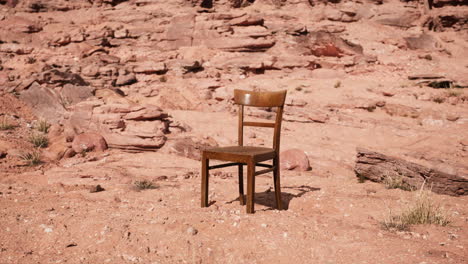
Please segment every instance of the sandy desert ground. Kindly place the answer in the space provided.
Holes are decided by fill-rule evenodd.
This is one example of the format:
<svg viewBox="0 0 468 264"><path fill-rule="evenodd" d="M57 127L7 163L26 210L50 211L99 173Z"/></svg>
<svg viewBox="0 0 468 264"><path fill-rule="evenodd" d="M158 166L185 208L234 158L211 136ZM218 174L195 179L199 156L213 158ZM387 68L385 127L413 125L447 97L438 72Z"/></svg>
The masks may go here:
<svg viewBox="0 0 468 264"><path fill-rule="evenodd" d="M468 258L468 9L466 1L440 1L432 3L431 9L422 1L203 0L76 0L5 0L0 5L0 263L343 263L409 263L413 264L466 263ZM306 171L295 169L281 171L283 210L275 210L272 174L256 176L255 213L250 215L239 203L237 171L233 168L212 171L209 191L210 207L200 209L200 151L207 146L237 145L237 109L232 100L234 90L288 90L281 137L281 150L297 149L308 159L311 169ZM441 208L450 223L444 226L434 224L412 225L407 229L385 229L382 222L414 204L421 191L417 182L415 191L387 188L382 182L360 181L356 174L359 149L371 150L420 167L447 178L436 183L429 199ZM272 135L267 128L249 128L245 130L246 144L270 147ZM271 119L274 114L270 109L248 109L247 119ZM48 144L40 149L30 142L32 136L47 138ZM36 153L40 162L34 166L26 155ZM153 188L140 189L142 181ZM49 129L40 133L41 124Z"/></svg>

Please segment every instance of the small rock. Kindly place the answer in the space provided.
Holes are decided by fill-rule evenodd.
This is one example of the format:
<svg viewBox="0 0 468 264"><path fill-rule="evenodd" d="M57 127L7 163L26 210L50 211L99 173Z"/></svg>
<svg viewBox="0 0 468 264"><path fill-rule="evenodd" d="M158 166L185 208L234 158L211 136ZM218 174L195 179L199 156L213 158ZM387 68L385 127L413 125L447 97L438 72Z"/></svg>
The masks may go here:
<svg viewBox="0 0 468 264"><path fill-rule="evenodd" d="M255 133L251 131L251 132L248 133L247 137L250 138L256 138L257 137L256 134L257 133Z"/></svg>
<svg viewBox="0 0 468 264"><path fill-rule="evenodd" d="M107 144L105 138L100 135L96 133L88 132L89 133L84 133L79 135L75 137L72 143L72 149L77 153L87 152L90 151L94 150L99 151L103 151L107 149Z"/></svg>
<svg viewBox="0 0 468 264"><path fill-rule="evenodd" d="M187 234L194 235L198 234L198 230L193 227L189 227L187 230Z"/></svg>
<svg viewBox="0 0 468 264"><path fill-rule="evenodd" d="M54 230L50 227L44 224L41 224L40 227L43 228L45 233L52 233L53 231Z"/></svg>
<svg viewBox="0 0 468 264"><path fill-rule="evenodd" d="M68 244L67 243L66 248L73 247L77 246L77 243L73 242Z"/></svg>
<svg viewBox="0 0 468 264"><path fill-rule="evenodd" d="M117 78L116 82L116 86L119 86L130 85L137 82L137 80L134 74L128 74L126 75L122 75Z"/></svg>
<svg viewBox="0 0 468 264"><path fill-rule="evenodd" d="M129 31L127 29L123 28L122 29L116 30L114 32L114 37L118 39L120 39L127 38L129 35Z"/></svg>
<svg viewBox="0 0 468 264"><path fill-rule="evenodd" d="M385 101L378 101L374 104L378 107L384 107L386 103Z"/></svg>
<svg viewBox="0 0 468 264"><path fill-rule="evenodd" d="M355 108L362 109L364 109L370 112L373 112L376 108L376 103L374 102L364 102L362 103L361 103L355 106Z"/></svg>
<svg viewBox="0 0 468 264"><path fill-rule="evenodd" d="M89 190L90 194L91 193L101 192L105 190L105 189L98 184L99 185L93 186L91 186Z"/></svg>
<svg viewBox="0 0 468 264"><path fill-rule="evenodd" d="M408 76L408 79L411 80L428 79L437 79L444 78L444 76L435 74L428 73L426 74L420 74L412 75Z"/></svg>
<svg viewBox="0 0 468 264"><path fill-rule="evenodd" d="M453 114L447 114L446 119L449 121L457 121L460 117L459 115Z"/></svg>
<svg viewBox="0 0 468 264"><path fill-rule="evenodd" d="M159 176L155 179L158 181L166 180L169 178L167 176L163 175L164 176Z"/></svg>
<svg viewBox="0 0 468 264"><path fill-rule="evenodd" d="M118 57L106 54L103 54L99 56L100 60L105 63L107 64L111 64L113 63L115 64L120 62L120 58Z"/></svg>
<svg viewBox="0 0 468 264"><path fill-rule="evenodd" d="M146 62L135 67L133 70L135 73L150 74L161 74L166 72L167 70L166 64L162 62Z"/></svg>
<svg viewBox="0 0 468 264"><path fill-rule="evenodd" d="M298 149L290 149L280 153L280 168L283 170L293 170L306 171L311 169L310 167L308 158L306 154L302 150Z"/></svg>

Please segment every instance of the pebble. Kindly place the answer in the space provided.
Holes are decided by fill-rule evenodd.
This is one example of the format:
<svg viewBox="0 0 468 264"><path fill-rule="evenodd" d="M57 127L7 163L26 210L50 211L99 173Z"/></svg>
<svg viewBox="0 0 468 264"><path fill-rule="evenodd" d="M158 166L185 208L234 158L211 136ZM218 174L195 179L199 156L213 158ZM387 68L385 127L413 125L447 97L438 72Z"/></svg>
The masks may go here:
<svg viewBox="0 0 468 264"><path fill-rule="evenodd" d="M46 233L52 233L53 231L54 230L50 227L43 225L40 226L44 229L45 234Z"/></svg>
<svg viewBox="0 0 468 264"><path fill-rule="evenodd" d="M189 227L187 230L187 233L191 235L196 235L198 232L198 230L193 227Z"/></svg>
<svg viewBox="0 0 468 264"><path fill-rule="evenodd" d="M90 193L94 193L104 191L105 189L98 184L99 185L93 186L91 186L89 190Z"/></svg>
<svg viewBox="0 0 468 264"><path fill-rule="evenodd" d="M449 121L453 121L451 122L457 121L460 117L459 115L455 114L447 114L446 119Z"/></svg>

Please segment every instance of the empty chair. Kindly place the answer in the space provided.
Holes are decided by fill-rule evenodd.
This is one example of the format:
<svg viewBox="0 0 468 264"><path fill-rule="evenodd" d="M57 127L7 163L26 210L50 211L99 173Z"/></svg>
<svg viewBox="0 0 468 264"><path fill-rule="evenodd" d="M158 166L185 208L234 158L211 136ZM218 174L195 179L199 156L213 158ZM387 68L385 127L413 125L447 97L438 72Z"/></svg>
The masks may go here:
<svg viewBox="0 0 468 264"><path fill-rule="evenodd" d="M247 166L247 213L254 213L255 176L269 172L273 172L275 190L276 206L280 211L282 208L280 181L279 158L280 136L283 109L286 95L286 91L262 92L239 90L234 90L234 103L239 105L238 138L238 146L216 147L203 150L202 157L201 207L208 207L209 170L232 166L238 166L239 182L239 199L241 205L245 205L244 189L243 182L243 166ZM244 126L268 127L274 129L272 148L249 146L243 146L243 130ZM244 106L261 107L277 107L275 122L250 122L244 121ZM222 164L210 166L209 162L211 159L230 162ZM272 165L260 162L272 160ZM256 167L262 167L263 169L256 171Z"/></svg>

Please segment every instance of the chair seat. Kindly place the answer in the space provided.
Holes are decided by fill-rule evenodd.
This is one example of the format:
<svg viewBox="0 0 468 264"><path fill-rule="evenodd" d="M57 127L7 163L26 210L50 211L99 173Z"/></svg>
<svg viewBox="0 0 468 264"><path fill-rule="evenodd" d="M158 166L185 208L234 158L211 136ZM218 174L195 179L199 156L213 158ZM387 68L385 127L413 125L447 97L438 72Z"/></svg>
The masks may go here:
<svg viewBox="0 0 468 264"><path fill-rule="evenodd" d="M225 161L244 162L248 162L248 160L252 159L256 162L259 162L275 158L275 150L272 148L259 147L249 146L229 146L225 147L220 147L208 148L203 151L207 158L221 160Z"/></svg>

